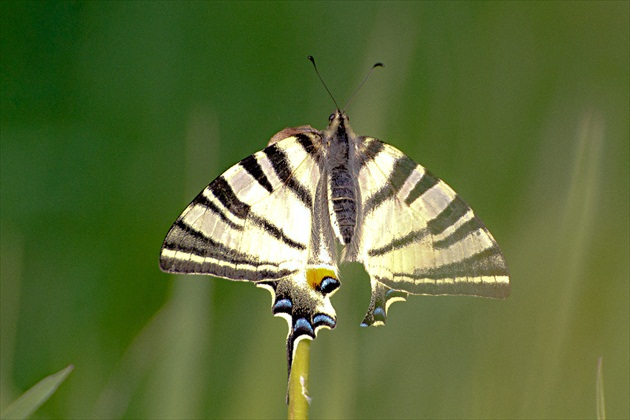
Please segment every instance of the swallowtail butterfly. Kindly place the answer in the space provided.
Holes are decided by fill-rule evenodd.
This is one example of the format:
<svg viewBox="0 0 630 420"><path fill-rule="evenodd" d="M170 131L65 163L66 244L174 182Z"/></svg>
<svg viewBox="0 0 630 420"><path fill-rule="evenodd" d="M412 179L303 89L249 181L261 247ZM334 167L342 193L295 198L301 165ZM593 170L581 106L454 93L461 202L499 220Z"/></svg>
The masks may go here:
<svg viewBox="0 0 630 420"><path fill-rule="evenodd" d="M510 292L509 273L504 257L493 237L473 211L449 186L394 147L375 138L355 135L344 112L338 109L330 116L328 128L320 131L310 126L287 128L274 135L265 149L245 158L210 183L189 205L171 227L162 245L160 267L165 273L206 274L238 281L250 281L272 292L272 313L288 320L287 354L289 375L297 342L302 339L314 339L319 329L336 327L336 315L329 298L340 286L337 266L340 261L361 262L370 276L371 298L362 326L385 324L389 305L412 295L470 295L504 299ZM343 249L338 256L337 240Z"/></svg>

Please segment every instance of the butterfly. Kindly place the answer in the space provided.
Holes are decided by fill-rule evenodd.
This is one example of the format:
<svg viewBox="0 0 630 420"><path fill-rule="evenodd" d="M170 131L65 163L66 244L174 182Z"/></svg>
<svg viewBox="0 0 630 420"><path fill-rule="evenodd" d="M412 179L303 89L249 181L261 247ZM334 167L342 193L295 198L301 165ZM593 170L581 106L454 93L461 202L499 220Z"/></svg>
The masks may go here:
<svg viewBox="0 0 630 420"><path fill-rule="evenodd" d="M355 134L345 113L337 107L325 130L320 131L308 125L284 129L272 137L267 147L240 161L209 184L188 206L171 227L162 245L159 267L167 273L206 274L232 280L252 282L272 292L272 313L286 319L289 325L287 340L287 359L289 375L297 342L302 339L314 339L321 328L335 328L337 318L329 298L340 288L338 263L352 261L362 263L370 277L371 299L361 326L385 324L390 303L405 300L409 294L428 295L469 295L504 299L510 292L509 272L505 259L494 238L469 206L445 183L394 147L375 138Z"/></svg>

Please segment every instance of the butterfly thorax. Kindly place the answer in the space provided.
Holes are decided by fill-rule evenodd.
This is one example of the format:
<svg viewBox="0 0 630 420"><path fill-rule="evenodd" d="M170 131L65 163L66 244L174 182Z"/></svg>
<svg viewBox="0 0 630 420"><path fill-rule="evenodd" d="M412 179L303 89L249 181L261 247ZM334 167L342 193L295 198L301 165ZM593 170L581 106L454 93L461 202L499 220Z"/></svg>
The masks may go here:
<svg viewBox="0 0 630 420"><path fill-rule="evenodd" d="M360 198L354 168L354 142L356 137L349 125L347 116L342 111L337 111L331 115L329 127L322 132L323 142L327 147L326 156L326 170L328 179L329 211L333 228L337 237L345 245L351 244L357 224L357 203Z"/></svg>

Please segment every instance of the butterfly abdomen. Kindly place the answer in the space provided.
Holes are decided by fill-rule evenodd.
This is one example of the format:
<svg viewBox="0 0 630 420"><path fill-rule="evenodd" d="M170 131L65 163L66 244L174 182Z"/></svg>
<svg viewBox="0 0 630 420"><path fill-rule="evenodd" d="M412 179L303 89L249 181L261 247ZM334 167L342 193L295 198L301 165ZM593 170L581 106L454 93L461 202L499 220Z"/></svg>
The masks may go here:
<svg viewBox="0 0 630 420"><path fill-rule="evenodd" d="M345 245L351 242L356 226L356 199L356 185L352 176L346 166L332 168L330 176L331 198L332 215L333 219L333 226L338 226L340 239Z"/></svg>

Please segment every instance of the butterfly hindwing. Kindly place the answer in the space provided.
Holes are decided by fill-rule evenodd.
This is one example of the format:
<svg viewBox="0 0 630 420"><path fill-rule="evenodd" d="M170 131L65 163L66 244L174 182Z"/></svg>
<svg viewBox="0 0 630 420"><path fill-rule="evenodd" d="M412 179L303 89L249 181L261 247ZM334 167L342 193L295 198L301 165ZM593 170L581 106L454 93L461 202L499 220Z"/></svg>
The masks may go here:
<svg viewBox="0 0 630 420"><path fill-rule="evenodd" d="M362 231L357 259L363 263L372 280L393 290L416 294L439 295L471 295L501 298L506 297L509 292L508 270L502 254L492 236L473 212L449 186L395 148L376 139L365 137L360 144L358 176L362 199ZM373 295L381 293L373 284Z"/></svg>
<svg viewBox="0 0 630 420"><path fill-rule="evenodd" d="M201 192L176 221L167 235L162 248L160 264L164 271L179 273L209 274L230 279L255 281L279 279L303 270L308 258L308 250L311 233L312 212L315 190L313 186L318 184L320 173L318 161L320 138L316 133L304 132L284 139L242 160L212 182Z"/></svg>
<svg viewBox="0 0 630 420"><path fill-rule="evenodd" d="M286 346L287 352L288 373L290 376L293 359L298 342L303 339L315 339L318 331L324 328L333 329L336 325L336 313L329 299L340 286L335 266L321 265L308 265L306 269L290 277L274 281L264 281L256 284L260 287L266 288L272 293L272 311L275 316L283 317L287 321L289 329Z"/></svg>

